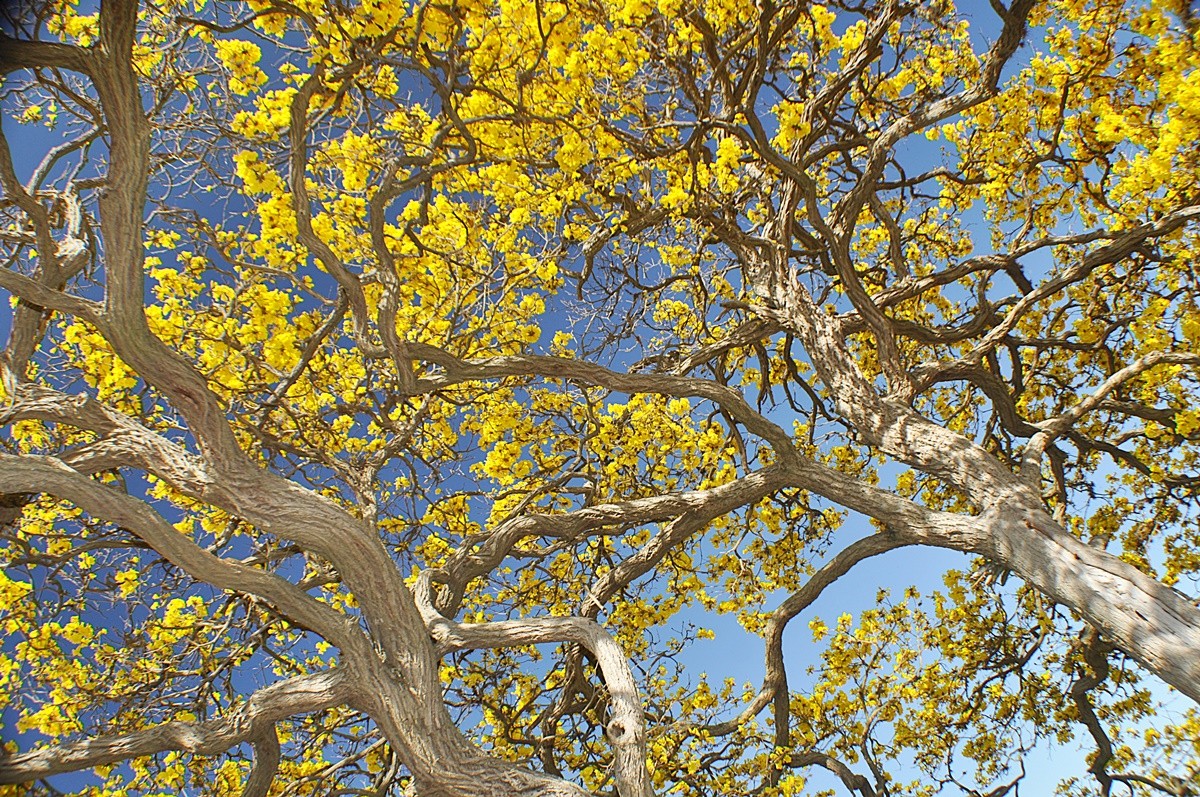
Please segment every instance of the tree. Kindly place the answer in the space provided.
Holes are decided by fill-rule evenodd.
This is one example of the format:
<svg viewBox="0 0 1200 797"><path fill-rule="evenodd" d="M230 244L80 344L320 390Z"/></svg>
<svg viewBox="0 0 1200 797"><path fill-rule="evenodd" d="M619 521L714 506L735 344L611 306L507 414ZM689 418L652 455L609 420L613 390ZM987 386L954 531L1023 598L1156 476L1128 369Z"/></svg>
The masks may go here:
<svg viewBox="0 0 1200 797"><path fill-rule="evenodd" d="M1163 684L1200 701L1198 458L1200 451L1200 150L1200 39L1187 3L995 0L990 5L716 0L457 0L426 2L103 0L97 10L58 0L13 8L0 50L4 87L2 286L14 298L3 375L1 705L8 728L0 775L10 794L57 793L46 777L92 769L82 794L799 794L809 777L852 794L1011 793L1034 745L1088 739L1090 779L1065 783L1070 794L1200 793L1200 714L1162 714ZM818 595L864 560L915 545L970 554L930 595L910 589L831 627L810 611ZM764 643L766 678L752 689L700 672L690 649L711 613L732 614ZM784 660L783 633L795 617L807 622L821 656L804 678Z"/></svg>

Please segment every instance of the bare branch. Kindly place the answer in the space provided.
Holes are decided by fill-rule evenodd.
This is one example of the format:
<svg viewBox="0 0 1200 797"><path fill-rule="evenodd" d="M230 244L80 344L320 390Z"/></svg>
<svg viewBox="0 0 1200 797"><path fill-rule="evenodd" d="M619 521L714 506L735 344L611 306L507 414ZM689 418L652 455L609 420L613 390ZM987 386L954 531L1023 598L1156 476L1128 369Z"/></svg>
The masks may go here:
<svg viewBox="0 0 1200 797"><path fill-rule="evenodd" d="M842 761L826 753L815 751L807 751L792 754L788 762L793 767L804 767L818 765L836 775L851 792L857 791L864 797L876 797L876 791L872 788L869 780L865 777L854 772Z"/></svg>
<svg viewBox="0 0 1200 797"><path fill-rule="evenodd" d="M242 797L267 797L277 774L281 758L281 746L275 725L273 721L251 740L254 752L254 763L242 793Z"/></svg>
<svg viewBox="0 0 1200 797"><path fill-rule="evenodd" d="M101 306L89 300L69 295L48 287L33 279L8 269L0 269L0 288L4 288L30 305L45 310L53 310L75 316L93 323L98 322Z"/></svg>

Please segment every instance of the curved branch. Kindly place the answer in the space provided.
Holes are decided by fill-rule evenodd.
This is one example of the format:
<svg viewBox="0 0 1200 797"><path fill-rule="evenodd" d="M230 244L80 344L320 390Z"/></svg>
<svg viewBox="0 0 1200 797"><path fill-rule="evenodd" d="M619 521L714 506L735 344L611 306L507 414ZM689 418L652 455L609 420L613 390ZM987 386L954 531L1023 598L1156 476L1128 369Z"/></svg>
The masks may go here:
<svg viewBox="0 0 1200 797"><path fill-rule="evenodd" d="M815 751L807 751L793 754L788 762L790 766L795 767L820 766L837 776L850 791L856 791L865 797L876 797L876 792L871 786L870 782L865 776L855 773L842 761L826 753Z"/></svg>
<svg viewBox="0 0 1200 797"><path fill-rule="evenodd" d="M254 753L254 763L242 793L242 797L267 797L276 776L281 759L281 747L275 724L271 721L258 736L251 740Z"/></svg>
<svg viewBox="0 0 1200 797"><path fill-rule="evenodd" d="M216 397L211 393L204 378L189 364L150 332L144 312L143 226L149 174L150 126L143 109L138 76L132 64L132 49L137 25L138 3L133 0L109 0L99 5L100 46L86 51L75 48L64 50L41 43L16 43L23 62L34 61L30 66L49 66L56 59L81 57L75 51L88 55L79 65L87 67L103 110L109 145L105 189L98 198L101 234L104 242L106 284L104 314L95 324L121 358L148 383L161 390L188 421L189 428L204 451L219 461L241 462L244 458Z"/></svg>
<svg viewBox="0 0 1200 797"><path fill-rule="evenodd" d="M857 430L866 442L876 445L889 456L943 479L983 506L993 505L1011 493L1016 482L1015 476L993 456L969 438L926 419L899 398L880 396L873 384L865 378L847 349L841 323L835 318L818 311L806 289L797 282L773 295L771 303L756 303L753 308L759 314L775 320L798 337L828 389L838 410Z"/></svg>
<svg viewBox="0 0 1200 797"><path fill-rule="evenodd" d="M1042 508L1040 498L1017 485L999 496L995 504L979 516L935 512L886 491L866 485L839 472L812 462L791 468L792 485L806 489L886 523L890 531L903 537L910 544L923 544L980 555L1013 572L1054 601L1074 609L1130 656L1191 698L1200 703L1200 610L1185 596L1111 554L1088 545L1069 533Z"/></svg>
<svg viewBox="0 0 1200 797"><path fill-rule="evenodd" d="M0 454L0 494L46 493L71 502L94 517L110 521L128 530L192 577L224 590L257 595L270 603L292 622L321 635L339 648L359 649L365 645L365 638L349 619L278 576L237 562L223 559L200 547L188 537L180 533L151 507L132 497L77 472L54 457Z"/></svg>
<svg viewBox="0 0 1200 797"><path fill-rule="evenodd" d="M900 531L871 535L861 539L841 550L806 582L804 586L781 603L771 615L766 628L766 672L760 696L769 692L774 705L774 717L777 748L790 746L790 712L786 670L783 654L783 633L790 621L814 602L825 589L847 573L861 561L912 544Z"/></svg>
<svg viewBox="0 0 1200 797"><path fill-rule="evenodd" d="M709 362L724 354L732 349L751 345L760 341L779 331L779 326L763 319L751 318L740 325L723 338L713 343L701 347L683 356L670 370L673 375L684 376L702 364Z"/></svg>
<svg viewBox="0 0 1200 797"><path fill-rule="evenodd" d="M1106 243L1086 253L1079 262L1067 268L1059 275L1046 281L1018 301L1000 323L996 324L980 342L959 359L976 365L1007 337L1023 318L1037 303L1085 277L1101 266L1116 262L1133 252L1146 240L1167 235L1200 218L1200 204L1177 209L1155 220L1114 236Z"/></svg>
<svg viewBox="0 0 1200 797"><path fill-rule="evenodd" d="M1076 707L1079 721L1085 726L1097 745L1096 755L1089 769L1100 785L1102 794L1107 795L1111 792L1112 779L1107 770L1114 752L1112 744L1097 715L1090 695L1091 691L1107 680L1109 674L1108 655L1114 649L1111 644L1102 640L1094 628L1087 628L1082 636L1082 659L1087 669L1080 672L1070 687L1069 694Z"/></svg>
<svg viewBox="0 0 1200 797"><path fill-rule="evenodd" d="M251 468L230 475L88 396L70 396L39 386L24 383L13 411L0 417L5 423L21 417L56 421L91 429L107 438L105 454L130 456L129 463L159 475L185 495L223 509L265 531L292 540L332 561L361 602L374 632L383 635L385 650L395 646L396 659L416 662L421 658L401 642L408 631L420 628L420 620L410 602L401 575L371 529L329 501L284 478ZM240 564L220 559L194 545L143 503L95 482L66 466L60 459L10 457L0 460L0 485L17 476L7 472L17 467L48 469L58 480L70 480L72 493L57 493L83 507L83 500L101 501L95 515L125 524L134 534L157 536L142 539L168 557L185 557L188 567L177 561L189 574L225 589L257 593L287 613L286 607L261 590L283 590L276 596L296 606L311 604L344 623L346 619L286 581ZM288 615L342 647L353 643L366 658L374 657L365 635L341 633L339 642L326 634L334 630ZM30 475L27 489L0 489L0 493L54 491L49 482Z"/></svg>
<svg viewBox="0 0 1200 797"><path fill-rule="evenodd" d="M308 133L307 116L310 103L325 79L323 63L318 63L313 73L301 86L292 99L289 116L289 183L292 199L292 208L296 218L299 241L315 255L337 283L350 305L356 343L370 356L379 356L386 352L371 341L368 306L362 283L341 260L330 246L317 235L312 225L311 201L306 182L308 159Z"/></svg>
<svg viewBox="0 0 1200 797"><path fill-rule="evenodd" d="M418 605L430 634L437 643L439 655L461 650L502 648L551 643L573 643L585 648L594 656L611 698L611 717L606 726L606 732L613 749L615 777L622 797L652 797L653 793L646 764L648 753L646 743L645 720L638 691L626 655L609 634L595 621L581 617L552 617L483 623L459 624L439 613L432 603L433 570L421 572L415 591Z"/></svg>
<svg viewBox="0 0 1200 797"><path fill-rule="evenodd" d="M843 549L824 565L797 591L779 605L768 620L765 633L766 643L766 671L762 687L746 708L735 717L702 729L715 736L730 734L774 702L777 746L787 746L790 742L789 722L787 702L788 691L786 670L782 646L783 633L789 621L812 604L824 591L861 561L913 543L900 534L882 533L861 539Z"/></svg>
<svg viewBox="0 0 1200 797"><path fill-rule="evenodd" d="M960 363L951 368L937 368L936 379L926 380L920 376L921 368L916 369L918 385L923 389L930 387L933 383L963 379L978 387L988 397L995 412L1004 428L1015 436L1031 437L1038 432L1038 427L1021 417L1008 383L999 376L981 365Z"/></svg>
<svg viewBox="0 0 1200 797"><path fill-rule="evenodd" d="M1114 373L1085 398L1065 412L1051 419L1035 424L1040 430L1028 443L1022 456L1021 473L1028 480L1034 483L1040 482L1040 467L1041 457L1048 445L1068 430L1072 425L1086 414L1099 407L1111 393L1130 380L1159 364L1173 364L1200 365L1200 355L1184 352L1172 352L1158 351L1147 354Z"/></svg>
<svg viewBox="0 0 1200 797"><path fill-rule="evenodd" d="M175 750L206 756L216 755L244 742L253 741L260 756L271 751L262 745L267 734L274 738L274 723L292 716L318 711L347 702L354 693L347 671L340 667L323 672L300 676L276 683L257 691L225 717L203 722L170 722L130 733L108 735L51 746L28 752L0 758L0 784L23 783L63 773L119 762L127 759ZM255 780L260 768L257 762L243 796L263 794ZM276 737L276 759L278 755L278 741Z"/></svg>
<svg viewBox="0 0 1200 797"><path fill-rule="evenodd" d="M568 358L541 355L501 356L475 360L463 360L437 347L428 344L408 343L411 354L446 368L446 375L420 378L417 382L417 389L422 392L433 392L462 382L513 376L537 376L545 378L572 379L625 393L648 393L707 399L720 406L751 432L768 441L783 460L797 456L790 437L785 431L753 409L737 391L709 380L666 374L637 374L619 373L589 362Z"/></svg>
<svg viewBox="0 0 1200 797"><path fill-rule="evenodd" d="M495 529L478 548L470 542L457 550L441 568L455 595L442 607L453 611L464 586L473 579L489 572L502 561L518 541L533 536L551 536L569 540L596 528L628 526L677 519L592 587L585 601L584 614L590 617L618 589L649 570L677 543L704 526L711 519L756 501L785 485L787 480L786 474L778 468L769 468L713 488L658 495L618 502L601 504L561 514L527 514L508 520Z"/></svg>
<svg viewBox="0 0 1200 797"><path fill-rule="evenodd" d="M129 466L139 468L160 478L185 495L211 504L236 515L236 502L222 492L228 492L205 461L178 444L147 428L134 419L87 395L72 395L35 383L20 383L12 393L6 411L0 414L0 424L9 424L17 421L35 419L94 432L100 439L93 444L63 454L60 458L73 469L94 472L117 466Z"/></svg>
<svg viewBox="0 0 1200 797"><path fill-rule="evenodd" d="M91 51L77 46L55 42L15 39L0 30L0 74L6 74L19 69L61 68L89 74L94 67L94 57Z"/></svg>
<svg viewBox="0 0 1200 797"><path fill-rule="evenodd" d="M596 617L606 602L621 589L651 570L673 549L689 537L702 529L715 518L728 513L739 507L752 505L786 484L783 473L773 468L762 472L750 475L709 491L712 497L695 508L681 515L652 537L633 554L625 558L592 585L583 601L580 612L587 617ZM722 490L723 486L737 489Z"/></svg>
<svg viewBox="0 0 1200 797"><path fill-rule="evenodd" d="M93 323L98 323L101 306L95 302L67 294L43 284L34 279L5 268L0 268L0 287L10 292L24 302L40 308L57 311L73 315Z"/></svg>
<svg viewBox="0 0 1200 797"><path fill-rule="evenodd" d="M27 366L46 331L50 311L66 312L92 321L100 314L100 305L64 293L67 283L87 265L89 252L82 232L83 220L82 209L72 184L56 198L66 210L66 236L56 241L51 231L51 220L46 208L30 189L21 185L16 173L8 140L0 127L0 182L5 200L18 206L34 229L30 240L37 246L36 264L32 278L6 268L0 268L0 286L8 290L20 300L14 311L5 348L0 354L0 376L8 393L14 392L16 385L25 381Z"/></svg>

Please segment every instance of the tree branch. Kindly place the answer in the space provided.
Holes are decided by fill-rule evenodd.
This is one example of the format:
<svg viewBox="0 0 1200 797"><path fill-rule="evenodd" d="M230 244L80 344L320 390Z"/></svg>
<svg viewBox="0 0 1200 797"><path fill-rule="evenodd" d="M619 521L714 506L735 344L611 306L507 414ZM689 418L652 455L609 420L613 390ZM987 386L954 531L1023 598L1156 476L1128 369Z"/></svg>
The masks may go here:
<svg viewBox="0 0 1200 797"><path fill-rule="evenodd" d="M355 624L345 616L311 597L286 580L267 572L219 557L200 547L168 523L153 509L141 501L76 472L57 459L43 456L0 454L0 494L27 493L46 493L71 502L94 517L112 522L129 531L191 576L224 590L257 595L271 604L285 617L297 625L319 634L338 647L353 650L365 647L365 639Z"/></svg>
<svg viewBox="0 0 1200 797"><path fill-rule="evenodd" d="M1200 365L1200 355L1184 352L1156 351L1139 358L1111 375L1091 393L1065 412L1053 418L1035 424L1040 430L1031 438L1022 455L1021 474L1029 484L1041 484L1041 458L1047 447L1086 414L1098 408L1109 395L1131 379L1160 364Z"/></svg>
<svg viewBox="0 0 1200 797"><path fill-rule="evenodd" d="M814 602L826 589L863 560L912 544L902 535L889 531L860 539L840 551L809 578L801 589L791 595L776 608L768 620L764 636L766 641L765 672L763 685L747 707L735 717L703 728L708 733L715 736L729 735L758 714L768 705L775 704L776 746L787 747L790 743L787 675L782 646L783 634L789 622Z"/></svg>
<svg viewBox="0 0 1200 797"><path fill-rule="evenodd" d="M589 362L569 358L533 355L495 357L477 360L462 360L437 347L426 344L408 343L412 355L440 365L448 372L444 375L417 379L417 389L421 392L431 392L464 382L512 376L539 376L545 378L572 379L626 393L648 393L707 399L726 410L732 418L771 444L782 460L797 456L790 436L779 427L754 410L737 391L708 380L668 374L637 374L619 373Z"/></svg>
<svg viewBox="0 0 1200 797"><path fill-rule="evenodd" d="M591 586L579 609L584 617L596 617L603 606L620 590L655 567L671 550L702 529L715 518L726 514L739 507L752 505L785 485L786 479L781 469L771 468L704 492L709 494L704 501L680 515L652 537L634 553L624 558Z"/></svg>
<svg viewBox="0 0 1200 797"><path fill-rule="evenodd" d="M276 776L281 759L281 747L275 723L271 722L256 736L251 740L254 753L254 762L242 793L242 797L267 797Z"/></svg>
<svg viewBox="0 0 1200 797"><path fill-rule="evenodd" d="M94 56L91 51L77 46L54 42L24 40L13 38L0 30L0 74L6 74L21 69L59 68L90 74L94 66Z"/></svg>
<svg viewBox="0 0 1200 797"><path fill-rule="evenodd" d="M773 467L712 488L663 494L625 501L600 504L561 514L531 513L502 522L478 548L472 540L454 552L439 570L439 581L449 584L454 595L440 605L442 609L454 613L466 583L493 570L520 540L533 536L550 536L570 540L594 529L629 526L678 519L594 585L584 600L583 614L594 618L593 609L600 606L623 585L646 572L674 546L715 517L756 501L786 484L784 473Z"/></svg>
<svg viewBox="0 0 1200 797"><path fill-rule="evenodd" d="M855 773L842 761L826 753L815 751L806 751L793 754L788 761L790 766L795 767L820 766L837 776L851 792L857 791L864 797L876 797L876 792L871 786L870 782L865 776Z"/></svg>
<svg viewBox="0 0 1200 797"><path fill-rule="evenodd" d="M346 670L340 667L323 672L300 676L273 684L258 691L224 717L203 722L170 722L130 733L108 735L56 745L0 758L0 784L18 784L77 770L115 763L132 758L176 750L204 756L216 755L244 742L252 741L260 755L266 754L265 763L269 764L270 750L266 735L274 736L274 723L293 716L318 711L347 702L354 692ZM266 794L259 784L266 775L258 775L260 765L257 761L243 796L249 797ZM278 762L278 741L276 737L274 758Z"/></svg>
<svg viewBox="0 0 1200 797"><path fill-rule="evenodd" d="M453 651L515 647L526 645L568 642L582 646L595 657L612 700L611 716L606 726L606 732L613 749L615 777L621 797L652 797L653 792L646 764L648 753L646 745L645 720L638 691L626 655L608 633L595 621L580 617L552 617L484 623L459 624L441 614L432 603L432 571L425 570L418 578L416 593L418 604L430 634L438 644L438 652L441 656Z"/></svg>

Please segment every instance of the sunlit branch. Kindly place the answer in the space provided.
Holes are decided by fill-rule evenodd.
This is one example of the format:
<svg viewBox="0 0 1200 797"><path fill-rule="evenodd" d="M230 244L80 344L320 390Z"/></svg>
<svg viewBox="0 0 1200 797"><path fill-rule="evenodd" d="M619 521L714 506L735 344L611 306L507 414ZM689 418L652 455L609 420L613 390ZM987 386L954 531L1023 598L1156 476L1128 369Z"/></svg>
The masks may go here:
<svg viewBox="0 0 1200 797"><path fill-rule="evenodd" d="M295 716L314 712L344 703L353 693L345 668L335 669L297 677L276 683L257 691L223 717L203 722L169 722L134 732L108 735L51 746L0 758L0 783L14 784L174 750L205 756L217 755L245 742L254 742L256 751L265 751L264 764L269 764L271 751L264 741L267 735L274 737L274 723ZM243 797L266 793L260 782L268 777L265 771L260 776L257 762ZM275 755L277 761L279 742L275 740Z"/></svg>
<svg viewBox="0 0 1200 797"><path fill-rule="evenodd" d="M101 309L97 303L50 288L31 278L8 269L0 269L0 287L19 297L22 301L45 310L55 310L95 322Z"/></svg>
<svg viewBox="0 0 1200 797"><path fill-rule="evenodd" d="M788 686L782 643L784 631L791 620L815 601L824 591L861 561L913 543L894 530L865 537L841 550L806 581L801 589L790 596L773 611L768 620L765 633L766 643L766 672L762 686L749 703L736 717L703 727L704 731L714 736L723 736L734 732L759 714L769 705L775 705L776 745L783 748L790 744Z"/></svg>
<svg viewBox="0 0 1200 797"><path fill-rule="evenodd" d="M724 408L732 417L751 431L769 442L782 459L794 456L794 448L789 435L750 407L741 394L727 387L708 380L665 374L631 374L615 372L598 365L568 358L532 355L495 357L479 360L462 360L436 347L425 344L408 344L412 354L443 366L447 371L446 375L423 377L416 382L420 392L430 392L467 381L499 378L506 376L540 376L544 378L572 379L627 393L653 393L707 399Z"/></svg>
<svg viewBox="0 0 1200 797"><path fill-rule="evenodd" d="M552 617L482 623L459 624L447 618L435 608L432 598L433 581L430 571L422 571L415 591L422 614L441 655L460 650L517 647L527 645L569 642L582 646L595 657L611 699L611 717L606 724L606 733L613 748L615 776L622 797L650 797L653 793L645 763L647 757L645 720L638 691L626 655L608 633L595 621L579 617Z"/></svg>
<svg viewBox="0 0 1200 797"><path fill-rule="evenodd" d="M178 444L147 428L136 420L87 395L71 395L39 384L24 383L15 390L4 413L0 414L0 423L34 419L93 432L101 439L76 451L64 454L62 459L73 467L78 458L100 457L99 462L112 458L113 464L137 467L161 478L187 496L212 503L233 512L234 506L221 496L221 484L204 461ZM104 468L88 467L90 473Z"/></svg>
<svg viewBox="0 0 1200 797"><path fill-rule="evenodd" d="M610 528L620 529L678 518L594 585L583 600L582 613L592 617L615 592L652 567L675 545L704 526L713 518L753 503L785 484L785 475L778 469L767 469L709 489L665 494L597 505L559 514L535 513L521 514L501 524L479 545L467 545L455 552L440 569L439 581L450 585L453 594L439 603L442 609L456 609L466 584L474 578L492 572L521 540L537 536L549 536L567 540L576 539L591 531Z"/></svg>
<svg viewBox="0 0 1200 797"><path fill-rule="evenodd" d="M876 797L877 793L865 776L856 773L843 761L829 754L817 751L805 751L792 754L787 763L794 768L807 767L815 765L823 768L836 775L851 792L858 792L864 797Z"/></svg>
<svg viewBox="0 0 1200 797"><path fill-rule="evenodd" d="M270 723L251 739L254 755L253 764L242 793L242 797L267 797L278 772L281 756L280 740L274 723Z"/></svg>
<svg viewBox="0 0 1200 797"><path fill-rule="evenodd" d="M1039 430L1028 443L1022 456L1022 475L1032 483L1040 482L1040 460L1047 446L1085 415L1101 406L1108 396L1132 379L1159 364L1200 366L1200 355L1184 352L1156 351L1143 356L1115 372L1093 391L1068 410L1053 418L1034 424Z"/></svg>
<svg viewBox="0 0 1200 797"><path fill-rule="evenodd" d="M752 474L708 491L707 500L694 502L696 506L685 511L652 536L649 540L592 584L579 609L584 616L596 617L614 595L659 564L666 555L690 537L703 529L715 518L725 515L739 507L750 506L786 484L784 474L777 469L769 469L760 473Z"/></svg>
<svg viewBox="0 0 1200 797"><path fill-rule="evenodd" d="M293 623L322 635L336 646L352 649L363 647L360 632L348 618L310 596L276 575L217 556L199 546L168 523L147 504L77 472L53 457L0 455L0 494L45 492L71 502L93 516L116 524L128 530L193 577L224 590L258 595L272 604Z"/></svg>

